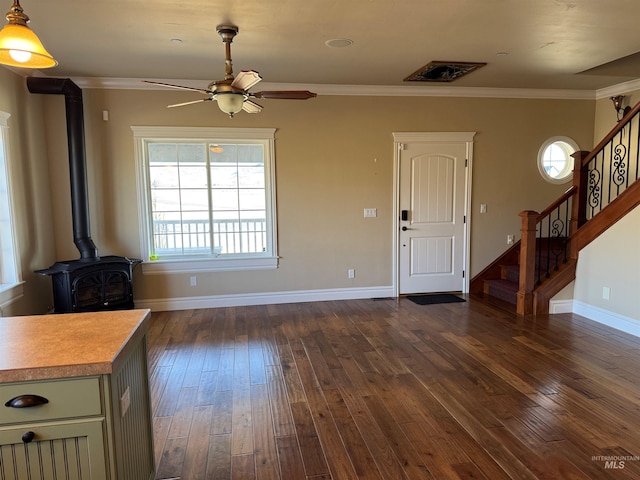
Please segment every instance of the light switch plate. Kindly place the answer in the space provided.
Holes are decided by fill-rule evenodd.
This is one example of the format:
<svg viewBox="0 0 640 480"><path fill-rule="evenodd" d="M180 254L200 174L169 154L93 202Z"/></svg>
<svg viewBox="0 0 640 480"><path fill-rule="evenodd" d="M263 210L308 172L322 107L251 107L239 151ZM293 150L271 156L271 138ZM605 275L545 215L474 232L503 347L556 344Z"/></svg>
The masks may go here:
<svg viewBox="0 0 640 480"><path fill-rule="evenodd" d="M365 208L364 211L364 217L377 217L377 209L375 208Z"/></svg>

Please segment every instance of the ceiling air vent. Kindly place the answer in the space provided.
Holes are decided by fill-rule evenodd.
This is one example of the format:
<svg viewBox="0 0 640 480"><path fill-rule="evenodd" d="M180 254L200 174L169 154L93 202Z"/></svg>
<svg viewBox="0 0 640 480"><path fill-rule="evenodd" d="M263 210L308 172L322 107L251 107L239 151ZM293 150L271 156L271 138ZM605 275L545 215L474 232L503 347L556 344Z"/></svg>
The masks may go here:
<svg viewBox="0 0 640 480"><path fill-rule="evenodd" d="M451 82L487 64L480 62L455 62L433 61L419 69L404 79L404 81L431 82Z"/></svg>

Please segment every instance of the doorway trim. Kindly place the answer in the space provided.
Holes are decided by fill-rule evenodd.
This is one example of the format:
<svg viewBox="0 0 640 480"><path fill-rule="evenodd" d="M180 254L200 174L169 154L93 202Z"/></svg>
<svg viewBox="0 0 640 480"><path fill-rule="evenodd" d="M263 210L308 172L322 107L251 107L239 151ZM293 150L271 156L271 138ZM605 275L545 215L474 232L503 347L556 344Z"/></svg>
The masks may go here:
<svg viewBox="0 0 640 480"><path fill-rule="evenodd" d="M461 287L462 293L468 293L470 281L470 249L471 203L472 179L473 151L475 132L393 132L394 143L393 202L392 277L392 285L394 298L399 296L399 221L400 213L399 209L400 199L400 159L404 144L409 143L466 143L467 162L465 170L465 215L463 255L463 263L465 273Z"/></svg>

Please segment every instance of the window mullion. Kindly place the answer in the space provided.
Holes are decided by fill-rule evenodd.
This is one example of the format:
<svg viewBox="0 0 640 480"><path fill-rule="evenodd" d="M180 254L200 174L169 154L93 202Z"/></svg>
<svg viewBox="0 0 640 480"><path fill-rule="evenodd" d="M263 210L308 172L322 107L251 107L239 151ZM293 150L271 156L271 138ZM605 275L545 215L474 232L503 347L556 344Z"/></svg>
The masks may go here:
<svg viewBox="0 0 640 480"><path fill-rule="evenodd" d="M243 235L243 231L241 211L242 211L240 201L240 172L239 165L238 150L236 150L236 157L235 161L236 165L236 191L237 209L236 213L238 221L238 233L239 251L244 253Z"/></svg>
<svg viewBox="0 0 640 480"><path fill-rule="evenodd" d="M206 147L207 154L206 158L207 182L208 215L209 221L209 232L210 254L215 254L214 235L213 203L212 196L212 185L211 162L211 152L208 143Z"/></svg>
<svg viewBox="0 0 640 480"><path fill-rule="evenodd" d="M183 197L180 167L179 148L179 144L176 144L176 168L177 172L178 194L180 226L180 237L181 251L183 256L185 253L184 228L184 217L182 197Z"/></svg>

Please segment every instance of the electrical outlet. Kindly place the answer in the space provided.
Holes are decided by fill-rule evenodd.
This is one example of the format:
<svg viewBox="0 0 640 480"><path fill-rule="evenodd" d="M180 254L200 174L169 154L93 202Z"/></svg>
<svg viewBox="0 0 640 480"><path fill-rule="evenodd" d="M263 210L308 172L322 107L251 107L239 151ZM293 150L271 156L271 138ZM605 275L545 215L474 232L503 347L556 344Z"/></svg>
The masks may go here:
<svg viewBox="0 0 640 480"><path fill-rule="evenodd" d="M507 245L513 245L514 241L514 235L507 235Z"/></svg>
<svg viewBox="0 0 640 480"><path fill-rule="evenodd" d="M483 203L484 204L480 204L480 213L484 213L483 214L487 212L487 205Z"/></svg>
<svg viewBox="0 0 640 480"><path fill-rule="evenodd" d="M355 270L353 269L348 269L348 278L351 279L355 278Z"/></svg>
<svg viewBox="0 0 640 480"><path fill-rule="evenodd" d="M197 286L197 277L195 276L191 276L190 279L190 285L193 286Z"/></svg>
<svg viewBox="0 0 640 480"><path fill-rule="evenodd" d="M602 290L602 297L603 299L608 301L610 298L610 288L608 287L603 287Z"/></svg>

